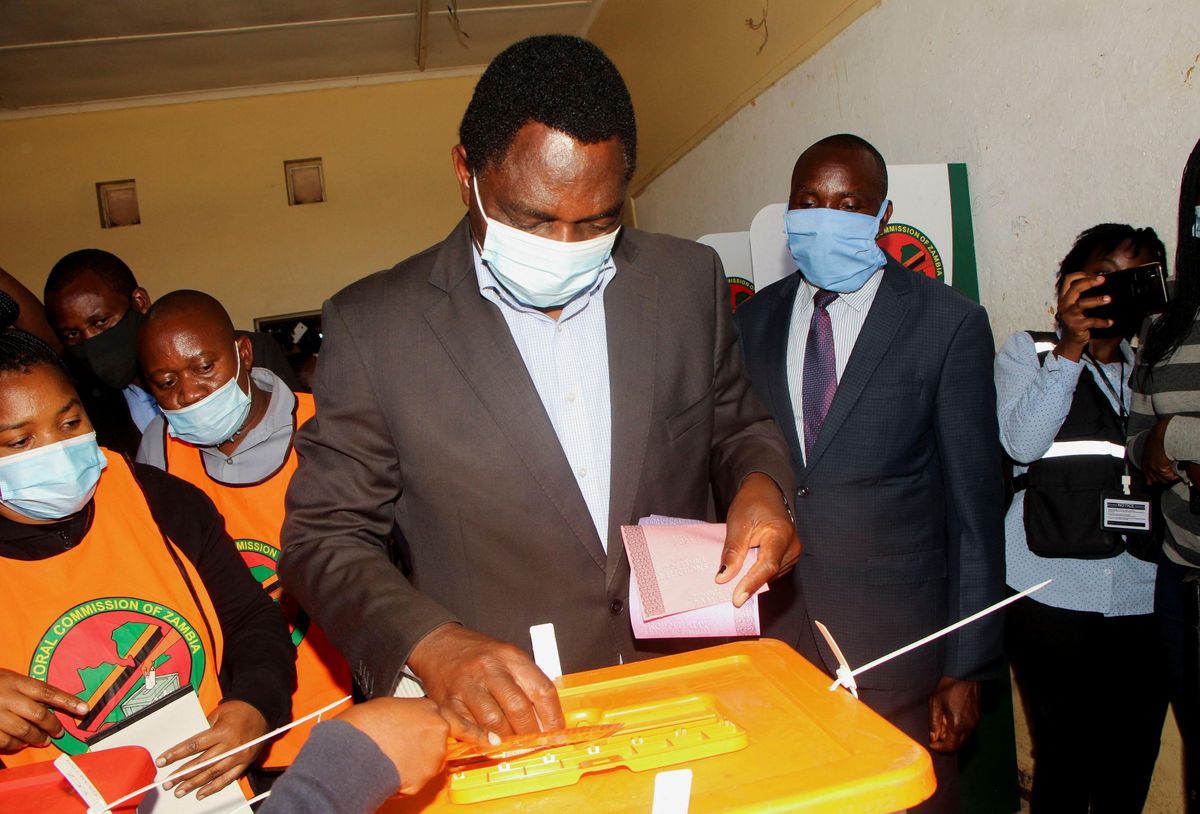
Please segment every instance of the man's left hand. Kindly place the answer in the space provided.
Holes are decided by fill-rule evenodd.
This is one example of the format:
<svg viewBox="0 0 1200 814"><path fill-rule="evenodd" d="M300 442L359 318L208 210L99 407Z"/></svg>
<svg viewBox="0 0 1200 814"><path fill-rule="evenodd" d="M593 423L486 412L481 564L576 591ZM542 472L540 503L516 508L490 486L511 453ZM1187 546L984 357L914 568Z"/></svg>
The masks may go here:
<svg viewBox="0 0 1200 814"><path fill-rule="evenodd" d="M751 548L758 548L758 559L734 589L733 604L739 608L765 583L791 569L800 557L802 548L780 490L773 480L763 473L751 473L743 482L728 511L726 540L719 570L714 580L722 585L739 573Z"/></svg>
<svg viewBox="0 0 1200 814"><path fill-rule="evenodd" d="M930 749L942 753L952 753L958 750L974 730L980 718L981 711L979 682L975 681L966 681L944 676L940 680L936 689L929 701L929 713Z"/></svg>

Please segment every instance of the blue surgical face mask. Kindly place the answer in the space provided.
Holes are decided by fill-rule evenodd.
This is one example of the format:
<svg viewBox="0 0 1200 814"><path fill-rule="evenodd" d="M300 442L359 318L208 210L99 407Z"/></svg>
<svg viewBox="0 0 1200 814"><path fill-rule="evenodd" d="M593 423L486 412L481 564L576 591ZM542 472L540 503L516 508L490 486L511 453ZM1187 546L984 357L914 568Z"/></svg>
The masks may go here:
<svg viewBox="0 0 1200 814"><path fill-rule="evenodd" d="M480 256L496 278L518 302L536 308L553 308L564 304L596 283L602 270L609 259L620 228L595 238L577 242L562 242L530 234L488 217L484 210L474 177L472 181L474 196L488 225Z"/></svg>
<svg viewBox="0 0 1200 814"><path fill-rule="evenodd" d="M186 407L175 410L162 410L172 436L197 446L215 446L231 439L242 427L250 411L252 400L249 394L242 390L238 382L240 374L240 353L235 343L235 351L238 361L237 372L229 381L199 401Z"/></svg>
<svg viewBox="0 0 1200 814"><path fill-rule="evenodd" d="M876 242L883 216L889 201L884 200L876 216L820 207L788 210L784 217L790 251L805 279L815 287L839 293L848 293L859 290L877 269L886 264L886 255Z"/></svg>
<svg viewBox="0 0 1200 814"><path fill-rule="evenodd" d="M0 458L0 504L26 517L38 520L58 520L74 514L81 510L92 497L107 461L97 444L94 431L67 440Z"/></svg>

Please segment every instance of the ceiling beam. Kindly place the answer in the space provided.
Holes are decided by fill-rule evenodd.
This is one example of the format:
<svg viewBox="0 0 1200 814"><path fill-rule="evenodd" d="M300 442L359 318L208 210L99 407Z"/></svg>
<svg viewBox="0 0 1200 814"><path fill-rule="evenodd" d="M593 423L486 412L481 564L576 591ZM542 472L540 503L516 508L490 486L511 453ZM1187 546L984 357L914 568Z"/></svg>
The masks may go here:
<svg viewBox="0 0 1200 814"><path fill-rule="evenodd" d="M0 45L0 52L12 52L78 46L88 46L225 35L287 30L299 30L340 25L385 22L412 19L415 15L411 12L298 21L282 23L162 32L82 38Z"/></svg>

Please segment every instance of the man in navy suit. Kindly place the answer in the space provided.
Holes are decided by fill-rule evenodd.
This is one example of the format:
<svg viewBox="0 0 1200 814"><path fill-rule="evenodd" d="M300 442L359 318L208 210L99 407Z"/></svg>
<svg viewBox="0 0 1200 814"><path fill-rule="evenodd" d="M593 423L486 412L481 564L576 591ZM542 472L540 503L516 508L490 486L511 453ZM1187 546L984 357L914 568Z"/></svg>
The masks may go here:
<svg viewBox="0 0 1200 814"><path fill-rule="evenodd" d="M838 663L825 643L813 635L811 620L821 620L833 633L853 668L1003 599L1002 494L993 378L993 340L985 310L948 286L905 268L880 250L875 239L891 215L885 162L873 145L845 133L819 141L803 153L794 166L786 225L798 272L762 290L738 309L736 317L754 387L788 438L796 481L796 525L805 549L798 567L761 598L767 634L783 639L832 674ZM1002 619L997 613L860 676L861 699L932 751L940 790L920 811L957 811L957 751L979 720L979 682L996 668L1000 651Z"/></svg>

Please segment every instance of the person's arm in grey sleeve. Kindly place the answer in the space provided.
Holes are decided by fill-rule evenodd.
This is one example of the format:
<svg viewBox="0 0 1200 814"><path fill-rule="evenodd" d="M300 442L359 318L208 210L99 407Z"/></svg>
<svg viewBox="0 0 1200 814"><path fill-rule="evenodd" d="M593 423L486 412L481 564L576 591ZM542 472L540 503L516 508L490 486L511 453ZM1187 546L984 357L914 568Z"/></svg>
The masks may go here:
<svg viewBox="0 0 1200 814"><path fill-rule="evenodd" d="M318 365L315 390L316 414L298 431L295 443L300 462L288 489L279 573L288 592L310 613L345 657L362 691L372 697L392 694L415 645L434 629L457 619L447 610L414 588L388 558L388 540L394 521L394 506L403 489L398 453L373 385L374 376L387 374L367 370L351 327L343 319L336 302L325 304L323 319L324 340Z"/></svg>
<svg viewBox="0 0 1200 814"><path fill-rule="evenodd" d="M352 706L333 720L316 726L295 762L275 784L261 814L367 814L377 811L392 794L412 795L442 773L449 736L476 746L499 744L498 737L483 737L482 731L458 729L454 716L445 716L434 703L428 700L381 698Z"/></svg>
<svg viewBox="0 0 1200 814"><path fill-rule="evenodd" d="M368 736L351 725L337 719L317 725L294 762L273 786L269 797L258 810L260 814L366 814L377 811L399 787L401 781L395 766Z"/></svg>
<svg viewBox="0 0 1200 814"><path fill-rule="evenodd" d="M727 507L749 474L759 472L771 477L789 506L796 489L787 442L767 408L762 404L753 390L745 365L731 309L728 283L719 258L710 250L712 266L716 324L714 348L714 413L710 475L718 501L722 507Z"/></svg>

